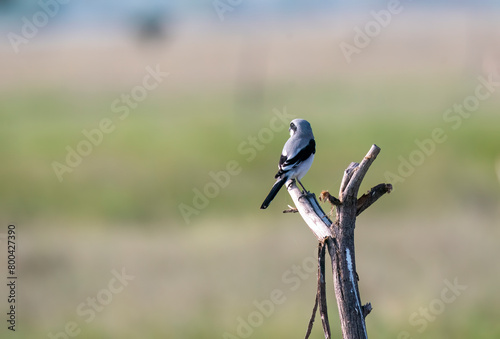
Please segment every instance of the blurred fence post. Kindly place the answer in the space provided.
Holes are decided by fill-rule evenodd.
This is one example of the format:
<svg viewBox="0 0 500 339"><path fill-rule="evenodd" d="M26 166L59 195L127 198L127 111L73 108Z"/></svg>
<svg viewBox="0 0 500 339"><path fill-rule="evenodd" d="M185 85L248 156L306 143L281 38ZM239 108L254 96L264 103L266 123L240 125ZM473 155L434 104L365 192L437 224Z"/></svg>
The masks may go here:
<svg viewBox="0 0 500 339"><path fill-rule="evenodd" d="M295 204L298 211L319 241L318 254L318 288L314 307L307 331L306 338L310 335L316 311L319 303L325 338L330 338L330 330L328 322L324 273L324 247L326 243L331 260L335 294L338 306L343 337L345 339L367 338L365 318L371 311L371 303L362 305L358 287L358 276L356 270L354 242L354 233L356 217L383 195L390 192L393 187L389 184L379 184L358 199L357 196L360 185L366 173L380 151L379 146L373 145L361 163L351 163L344 173L339 193L339 200L332 196L327 191L323 191L320 196L320 200L327 201L336 206L336 220L332 223L322 210L313 194L303 195L293 181L288 187L288 190Z"/></svg>

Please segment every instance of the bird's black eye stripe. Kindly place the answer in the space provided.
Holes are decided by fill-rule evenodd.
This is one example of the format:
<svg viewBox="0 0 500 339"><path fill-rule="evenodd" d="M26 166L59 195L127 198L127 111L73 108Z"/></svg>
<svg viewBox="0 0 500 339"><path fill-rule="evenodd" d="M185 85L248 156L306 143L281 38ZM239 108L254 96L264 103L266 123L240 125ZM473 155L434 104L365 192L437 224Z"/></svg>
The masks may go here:
<svg viewBox="0 0 500 339"><path fill-rule="evenodd" d="M290 122L290 129L291 129L295 132L297 129L296 125L292 122L291 124Z"/></svg>

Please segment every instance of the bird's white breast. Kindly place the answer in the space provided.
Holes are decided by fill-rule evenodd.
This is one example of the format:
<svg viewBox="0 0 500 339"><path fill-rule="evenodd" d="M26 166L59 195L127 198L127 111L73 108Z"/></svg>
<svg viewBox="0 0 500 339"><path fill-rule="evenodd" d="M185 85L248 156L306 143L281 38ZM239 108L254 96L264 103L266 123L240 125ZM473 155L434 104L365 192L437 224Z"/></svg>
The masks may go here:
<svg viewBox="0 0 500 339"><path fill-rule="evenodd" d="M296 172L294 173L293 178L297 178L299 180L305 175L310 168L313 162L314 156L314 154L311 154L311 156L303 162L296 168Z"/></svg>

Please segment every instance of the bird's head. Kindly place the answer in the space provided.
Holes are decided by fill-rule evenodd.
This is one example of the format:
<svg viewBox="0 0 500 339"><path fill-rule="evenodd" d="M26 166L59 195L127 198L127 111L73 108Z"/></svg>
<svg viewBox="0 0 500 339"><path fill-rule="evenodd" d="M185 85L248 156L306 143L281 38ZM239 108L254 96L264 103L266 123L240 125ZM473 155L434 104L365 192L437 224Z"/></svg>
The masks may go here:
<svg viewBox="0 0 500 339"><path fill-rule="evenodd" d="M308 132L312 134L312 130L309 122L303 119L295 119L291 121L289 129L290 136L292 136L297 133L300 134L308 133Z"/></svg>

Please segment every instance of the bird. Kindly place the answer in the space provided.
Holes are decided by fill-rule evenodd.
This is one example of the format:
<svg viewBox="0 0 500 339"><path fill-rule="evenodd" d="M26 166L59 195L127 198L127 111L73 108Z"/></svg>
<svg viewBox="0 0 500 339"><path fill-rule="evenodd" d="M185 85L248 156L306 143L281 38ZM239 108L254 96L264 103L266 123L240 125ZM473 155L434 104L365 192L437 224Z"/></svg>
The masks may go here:
<svg viewBox="0 0 500 339"><path fill-rule="evenodd" d="M260 209L266 209L284 184L290 180L296 179L302 187L305 195L307 191L299 180L307 173L311 166L313 161L316 149L316 144L310 123L303 119L295 119L291 121L289 129L290 137L284 145L278 166L278 171L275 177L276 181L261 206Z"/></svg>

